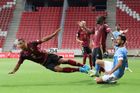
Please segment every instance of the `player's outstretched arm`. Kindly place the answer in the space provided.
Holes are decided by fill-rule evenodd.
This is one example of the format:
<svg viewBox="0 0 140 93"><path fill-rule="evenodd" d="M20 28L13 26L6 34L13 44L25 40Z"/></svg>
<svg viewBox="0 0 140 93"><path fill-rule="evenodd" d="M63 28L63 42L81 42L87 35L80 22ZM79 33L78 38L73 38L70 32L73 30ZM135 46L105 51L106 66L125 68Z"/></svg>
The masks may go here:
<svg viewBox="0 0 140 93"><path fill-rule="evenodd" d="M86 29L84 30L90 34L94 34L93 31L85 26L83 26L83 29Z"/></svg>
<svg viewBox="0 0 140 93"><path fill-rule="evenodd" d="M59 31L61 31L61 28L58 28L55 32L50 35L45 37L40 40L43 42L45 42L51 39L58 34Z"/></svg>
<svg viewBox="0 0 140 93"><path fill-rule="evenodd" d="M126 34L128 31L128 29L124 30L119 31L122 33L120 34Z"/></svg>
<svg viewBox="0 0 140 93"><path fill-rule="evenodd" d="M110 75L117 70L118 68L122 66L123 60L117 60L119 61L118 64L110 71L105 73Z"/></svg>
<svg viewBox="0 0 140 93"><path fill-rule="evenodd" d="M9 72L9 74L14 74L19 68L21 64L19 63L18 62L12 72Z"/></svg>
<svg viewBox="0 0 140 93"><path fill-rule="evenodd" d="M82 22L78 22L79 27L85 30L82 31L85 31L91 34L94 34L91 29L87 28L86 23L82 23L84 22L80 23Z"/></svg>

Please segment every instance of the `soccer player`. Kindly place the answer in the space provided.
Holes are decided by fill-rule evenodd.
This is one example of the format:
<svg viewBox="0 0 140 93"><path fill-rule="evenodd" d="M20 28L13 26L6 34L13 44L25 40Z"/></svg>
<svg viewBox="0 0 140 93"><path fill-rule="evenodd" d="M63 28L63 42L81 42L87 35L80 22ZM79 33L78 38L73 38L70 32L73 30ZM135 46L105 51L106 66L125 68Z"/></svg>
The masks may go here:
<svg viewBox="0 0 140 93"><path fill-rule="evenodd" d="M96 81L98 84L105 83L112 83L116 82L116 80L120 79L124 74L125 67L127 59L127 50L124 45L126 41L126 37L124 35L120 35L117 37L116 44L117 42L116 48L117 48L114 55L113 60L113 62L106 61L102 60L98 60L96 61L97 67L95 73L96 76L99 76L99 73L98 75L100 67L103 67L105 70L105 74L101 77L96 77Z"/></svg>
<svg viewBox="0 0 140 93"><path fill-rule="evenodd" d="M89 62L91 70L92 70L93 65L92 62L92 51L90 47L90 42L91 44L90 37L91 34L86 32L87 31L83 31L84 29L80 27L82 26L79 26L79 28L78 32L77 33L76 38L77 42L79 42L82 47L83 55L83 64L86 64L86 58L88 57L89 58ZM85 26L87 24L85 23L87 22L83 21L79 22L78 21L78 25L80 25L81 22L83 22Z"/></svg>
<svg viewBox="0 0 140 93"><path fill-rule="evenodd" d="M113 35L116 40L118 36L122 34L126 34L128 31L128 29L124 30L121 30L120 25L121 24L116 24L116 31L113 32Z"/></svg>
<svg viewBox="0 0 140 93"><path fill-rule="evenodd" d="M59 56L55 54L51 54L45 51L39 49L38 45L39 45L51 39L55 36L57 35L57 33L61 30L60 28L55 31L55 32L48 36L43 38L40 40L35 41L27 43L22 39L18 39L16 43L17 43L17 47L21 49L22 50L20 54L19 60L16 65L12 72L8 73L11 74L13 74L19 69L21 65L24 61L25 59L30 60L41 65L50 70L57 72L71 73L72 72L82 72L87 73L90 68L86 65L84 65L73 60L69 59L65 59L60 56ZM71 67L60 67L60 64L68 64L74 66L78 67L77 68Z"/></svg>
<svg viewBox="0 0 140 93"><path fill-rule="evenodd" d="M94 30L91 30L84 25L80 26L84 29L86 30L84 31L88 31L86 32L94 34L94 41L93 39L94 45L93 43L94 47L93 52L92 51L93 66L95 66L96 59L102 59L102 51L101 47L102 47L101 43L102 39L102 36L104 32L111 32L111 30L107 24L105 24L105 19L107 19L103 16L99 16L96 21L96 24L94 28L92 29ZM91 74L90 76L92 76Z"/></svg>
<svg viewBox="0 0 140 93"><path fill-rule="evenodd" d="M124 30L121 30L120 24L116 24L116 31L113 32L114 39L117 39L118 36L122 34L125 35L128 31L128 29ZM125 69L131 72L133 71L128 67L128 58L127 60Z"/></svg>

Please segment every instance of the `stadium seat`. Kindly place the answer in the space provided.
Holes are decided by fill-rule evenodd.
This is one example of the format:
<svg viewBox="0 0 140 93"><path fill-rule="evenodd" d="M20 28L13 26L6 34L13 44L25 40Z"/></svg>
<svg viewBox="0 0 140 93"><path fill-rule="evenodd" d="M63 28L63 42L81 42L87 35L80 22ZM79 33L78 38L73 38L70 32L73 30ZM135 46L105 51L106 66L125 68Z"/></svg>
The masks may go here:
<svg viewBox="0 0 140 93"><path fill-rule="evenodd" d="M8 31L8 28L11 21L13 17L13 12L15 8L15 0L1 0L0 3L0 27L1 31ZM0 47L1 49L3 45L6 37L0 36Z"/></svg>
<svg viewBox="0 0 140 93"><path fill-rule="evenodd" d="M61 12L62 8L60 7L38 7L38 12L23 12L19 28L17 34L17 38L22 38L26 40L27 41L31 41L41 39L41 38L46 36L52 33L59 27L59 25L61 17ZM46 49L51 47L56 48L57 46L57 37L54 38L46 43L42 44L41 47L42 48L46 48Z"/></svg>

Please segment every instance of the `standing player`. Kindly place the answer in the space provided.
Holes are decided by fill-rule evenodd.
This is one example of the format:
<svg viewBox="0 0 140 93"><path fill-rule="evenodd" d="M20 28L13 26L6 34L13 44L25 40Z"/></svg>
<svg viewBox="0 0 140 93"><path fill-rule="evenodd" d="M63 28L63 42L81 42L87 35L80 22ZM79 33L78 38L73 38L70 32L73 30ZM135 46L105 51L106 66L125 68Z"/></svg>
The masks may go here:
<svg viewBox="0 0 140 93"><path fill-rule="evenodd" d="M55 36L57 35L57 33L61 30L60 28L55 31L55 32L48 36L36 41L27 43L22 39L18 39L16 43L17 43L17 47L21 49L22 50L20 54L19 60L12 72L8 73L10 74L14 74L19 68L24 61L25 59L30 60L43 66L46 67L46 68L56 72L62 72L66 73L75 72L82 72L87 73L89 69L90 68L86 65L84 65L73 60L69 59L65 59L60 56L43 51L38 48L38 45L51 39ZM77 68L69 67L60 67L60 64L68 64L73 66L77 66Z"/></svg>
<svg viewBox="0 0 140 93"><path fill-rule="evenodd" d="M83 31L85 30L80 26L79 27L79 29L77 33L76 39L80 44L82 46L83 56L83 64L86 64L86 58L88 57L89 58L89 62L91 70L92 70L93 65L92 62L92 53L91 55L92 52L90 46L90 35L92 34L85 32L87 31ZM85 26L86 24L86 22L85 21L81 21L81 22L78 22L78 25L82 24L83 23Z"/></svg>
<svg viewBox="0 0 140 93"><path fill-rule="evenodd" d="M113 58L113 62L106 61L102 60L97 60L96 62L97 66L95 74L96 75L98 76L99 71L100 67L103 67L105 70L105 74L101 77L96 77L96 81L98 84L105 83L112 83L116 82L116 80L120 79L124 74L125 67L127 59L127 50L124 45L126 41L126 37L123 35L119 35L117 38L116 42L117 44L117 50L116 50Z"/></svg>
<svg viewBox="0 0 140 93"><path fill-rule="evenodd" d="M96 58L97 59L102 59L102 51L101 47L102 47L101 43L102 39L102 34L105 32L111 32L111 29L107 26L109 25L105 24L105 17L103 16L99 16L101 17L98 17L96 21L96 26L92 29L94 30L90 30L84 25L82 25L82 28L86 30L84 31L88 31L86 32L94 34L94 48L92 53L93 61L93 66L97 67L95 65ZM92 75L93 74L89 75L92 76Z"/></svg>

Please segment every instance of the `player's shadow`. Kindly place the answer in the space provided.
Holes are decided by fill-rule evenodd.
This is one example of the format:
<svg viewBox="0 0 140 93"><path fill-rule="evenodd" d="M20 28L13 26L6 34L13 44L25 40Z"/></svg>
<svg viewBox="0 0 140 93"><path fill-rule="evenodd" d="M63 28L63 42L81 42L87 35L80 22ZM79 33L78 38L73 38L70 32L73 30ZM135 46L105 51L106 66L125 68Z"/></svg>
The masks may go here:
<svg viewBox="0 0 140 93"><path fill-rule="evenodd" d="M119 83L112 84L108 84L106 83L104 84L99 84L100 87L103 88L116 87L120 85Z"/></svg>
<svg viewBox="0 0 140 93"><path fill-rule="evenodd" d="M82 86L89 85L87 86L96 85L94 84L96 83L91 80L80 80L82 81L70 82L48 82L40 83L36 83L32 84L34 83L31 84L26 82L23 84L24 83L18 84L11 84L7 85L9 84L5 85L7 84L3 85L0 85L0 87L27 87L40 86L38 87L43 86L70 86L68 85L76 86L80 86L84 85Z"/></svg>

